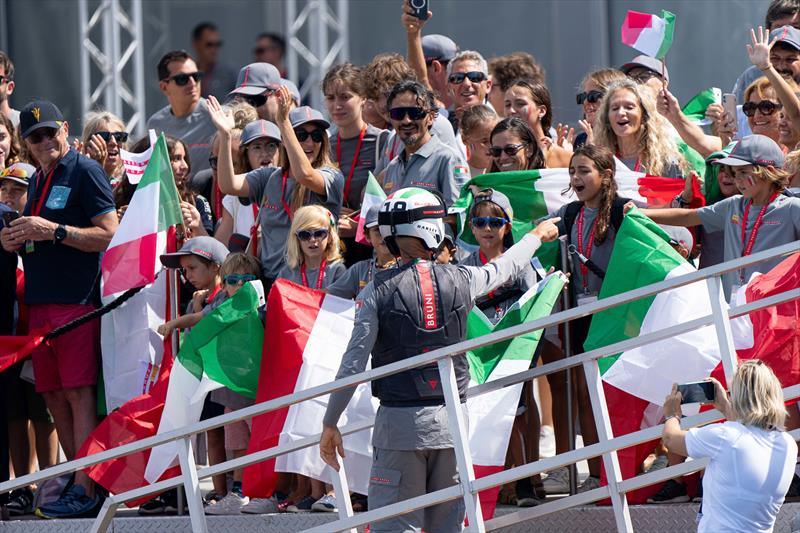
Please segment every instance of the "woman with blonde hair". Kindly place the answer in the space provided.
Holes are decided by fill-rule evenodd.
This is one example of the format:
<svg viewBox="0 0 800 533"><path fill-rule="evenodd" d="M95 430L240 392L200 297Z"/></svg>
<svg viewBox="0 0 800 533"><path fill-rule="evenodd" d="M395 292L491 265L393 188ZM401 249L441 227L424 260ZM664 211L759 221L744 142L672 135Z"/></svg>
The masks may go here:
<svg viewBox="0 0 800 533"><path fill-rule="evenodd" d="M697 532L736 531L772 531L777 516L794 474L797 452L797 443L783 428L787 416L781 384L771 369L760 360L748 360L740 364L730 384L730 398L719 382L712 378L715 391L714 405L728 421L684 431L680 426L682 396L676 383L664 403L665 420L662 440L669 451L696 459L710 458L703 480L703 502Z"/></svg>
<svg viewBox="0 0 800 533"><path fill-rule="evenodd" d="M128 148L128 134L122 120L114 114L108 111L91 111L84 117L84 127L82 137L82 142L76 144L76 148L85 155L95 160L102 166L108 177L113 183L117 183L122 177L124 173L120 150Z"/></svg>
<svg viewBox="0 0 800 533"><path fill-rule="evenodd" d="M593 131L594 123L603 98L610 85L614 82L627 79L626 75L620 70L612 68L602 68L588 73L580 83L580 92L576 96L576 103L583 108L583 118L578 122L583 132L575 136L574 129L559 123L556 129L558 133L557 144L566 148L563 143L565 140L576 149L586 144L593 144L594 140Z"/></svg>
<svg viewBox="0 0 800 533"><path fill-rule="evenodd" d="M655 101L649 92L635 81L627 79L613 82L609 87L600 107L593 129L595 144L606 147L630 169L656 176L683 178L688 170L687 162L681 153L665 118L657 112Z"/></svg>

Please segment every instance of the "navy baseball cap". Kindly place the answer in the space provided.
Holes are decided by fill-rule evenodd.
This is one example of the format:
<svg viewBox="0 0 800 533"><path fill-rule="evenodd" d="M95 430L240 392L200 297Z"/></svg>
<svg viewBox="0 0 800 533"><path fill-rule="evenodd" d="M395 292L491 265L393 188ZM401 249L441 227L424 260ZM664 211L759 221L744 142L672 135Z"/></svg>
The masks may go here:
<svg viewBox="0 0 800 533"><path fill-rule="evenodd" d="M173 253L163 254L160 257L161 263L168 268L180 268L180 257L185 256L194 255L211 262L221 265L229 254L228 249L219 241L213 237L205 236L199 236L186 241L179 251Z"/></svg>
<svg viewBox="0 0 800 533"><path fill-rule="evenodd" d="M272 122L260 119L249 123L243 128L240 140L241 145L244 146L257 139L262 138L269 138L281 142L282 140L279 128Z"/></svg>
<svg viewBox="0 0 800 533"><path fill-rule="evenodd" d="M296 128L307 123L318 123L325 129L329 128L330 124L320 112L308 106L302 106L294 109L289 112L289 119L293 128Z"/></svg>
<svg viewBox="0 0 800 533"><path fill-rule="evenodd" d="M42 100L37 100L29 103L21 110L19 120L19 129L23 140L36 130L42 128L60 128L64 121L63 115L57 106L50 101Z"/></svg>
<svg viewBox="0 0 800 533"><path fill-rule="evenodd" d="M792 26L787 25L775 29L770 32L770 41L776 40L776 43L783 43L790 46L796 50L800 51L800 31Z"/></svg>
<svg viewBox="0 0 800 533"><path fill-rule="evenodd" d="M629 62L621 66L620 70L627 75L632 70L636 68L644 68L653 72L668 82L669 80L669 73L662 61L652 57L644 55L639 55Z"/></svg>
<svg viewBox="0 0 800 533"><path fill-rule="evenodd" d="M460 49L453 40L446 36L438 34L423 35L422 42L423 54L427 62L435 60L442 62L448 62L453 59Z"/></svg>
<svg viewBox="0 0 800 533"><path fill-rule="evenodd" d="M281 77L279 71L274 65L262 62L248 64L240 70L237 79L236 88L230 91L229 95L240 94L251 96L260 95L264 93L267 89L279 89L281 86Z"/></svg>
<svg viewBox="0 0 800 533"><path fill-rule="evenodd" d="M743 138L737 142L727 157L713 161L712 164L722 165L737 166L755 165L760 166L772 166L776 168L782 168L784 163L784 155L781 149L777 143L769 137L758 134L753 134Z"/></svg>

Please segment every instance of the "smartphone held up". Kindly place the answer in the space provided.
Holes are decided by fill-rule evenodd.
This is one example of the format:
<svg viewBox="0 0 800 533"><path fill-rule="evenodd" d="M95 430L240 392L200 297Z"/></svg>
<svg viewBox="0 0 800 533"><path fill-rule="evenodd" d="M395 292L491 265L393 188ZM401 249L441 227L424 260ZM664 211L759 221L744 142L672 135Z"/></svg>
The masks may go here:
<svg viewBox="0 0 800 533"><path fill-rule="evenodd" d="M678 392L682 395L681 404L697 403L706 404L714 403L715 399L715 387L713 381L699 381L697 382L691 382L683 384L679 384L677 387Z"/></svg>

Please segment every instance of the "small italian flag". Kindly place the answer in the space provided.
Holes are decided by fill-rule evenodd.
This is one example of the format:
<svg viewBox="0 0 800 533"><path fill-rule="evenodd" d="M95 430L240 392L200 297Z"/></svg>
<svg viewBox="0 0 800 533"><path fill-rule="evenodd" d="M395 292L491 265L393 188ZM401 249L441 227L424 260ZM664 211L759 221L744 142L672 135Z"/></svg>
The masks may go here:
<svg viewBox="0 0 800 533"><path fill-rule="evenodd" d="M696 124L701 126L710 124L712 121L704 116L710 104L720 104L722 97L721 88L713 87L702 91L690 99L683 108L682 111L687 118Z"/></svg>
<svg viewBox="0 0 800 533"><path fill-rule="evenodd" d="M635 11L628 11L621 29L622 42L648 56L663 59L672 45L676 15L670 12L662 10L662 17Z"/></svg>
<svg viewBox="0 0 800 533"><path fill-rule="evenodd" d="M107 296L152 283L162 267L159 261L159 255L166 252L167 240L167 232L170 226L182 223L179 197L170 164L165 137L161 135L153 148L153 153L122 220L102 259L102 295Z"/></svg>
<svg viewBox="0 0 800 533"><path fill-rule="evenodd" d="M371 172L369 172L358 222L356 237L356 241L362 244L371 245L367 237L364 226L366 221L367 212L374 206L380 207L386 199L387 195Z"/></svg>

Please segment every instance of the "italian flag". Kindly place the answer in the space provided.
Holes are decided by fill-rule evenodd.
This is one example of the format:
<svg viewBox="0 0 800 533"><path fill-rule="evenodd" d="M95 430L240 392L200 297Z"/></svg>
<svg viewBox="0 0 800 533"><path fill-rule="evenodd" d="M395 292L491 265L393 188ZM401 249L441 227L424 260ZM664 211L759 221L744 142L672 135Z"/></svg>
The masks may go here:
<svg viewBox="0 0 800 533"><path fill-rule="evenodd" d="M356 302L329 295L279 278L269 292L266 329L256 401L260 403L334 381L352 332ZM317 434L321 431L328 397L324 396L254 417L248 454ZM275 459L271 459L246 468L243 481L244 493L254 497L271 496L279 472L293 472L330 482L317 445ZM372 458L371 429L345 436L343 440L346 451L344 462L350 489L366 495ZM339 423L339 427L374 417L377 409L377 400L372 397L370 384L362 384L357 389Z"/></svg>
<svg viewBox="0 0 800 533"><path fill-rule="evenodd" d="M476 477L483 477L503 470L513 424L522 388L522 383L468 399L467 408L469 415L469 442ZM515 338L467 352L470 369L470 387L522 372L528 369L541 336L542 329ZM467 328L468 338L475 338L519 324L539 319L550 314L567 279L562 273L553 273L526 292L506 313L494 326L476 306L468 316ZM479 494L484 518L492 518L500 486Z"/></svg>
<svg viewBox="0 0 800 533"><path fill-rule="evenodd" d="M538 220L554 214L564 205L578 199L569 189L569 174L566 168L531 170L484 174L471 179L461 190L461 194L449 211L457 215L459 246L468 251L477 249L477 243L468 227L468 215L473 203L472 185L481 189L491 188L505 194L510 200L514 213L512 231L516 242L533 228ZM666 207L678 193L683 192L685 180L651 176L630 170L617 160L616 180L619 195L651 207ZM545 268L555 264L558 253L558 243L544 243L536 254ZM694 199L691 207L702 207L705 203L699 180L693 179Z"/></svg>
<svg viewBox="0 0 800 533"><path fill-rule="evenodd" d="M722 97L722 93L720 89L716 87L711 87L700 92L689 100L681 110L687 118L696 124L702 126L711 124L711 120L705 117L706 110L712 103L721 104Z"/></svg>
<svg viewBox="0 0 800 533"><path fill-rule="evenodd" d="M373 172L369 172L367 183L365 187L363 199L358 222L356 237L356 241L362 244L370 245L364 226L366 222L366 217L369 209L375 206L381 207L386 198L386 194L372 173Z"/></svg>
<svg viewBox="0 0 800 533"><path fill-rule="evenodd" d="M107 296L152 283L160 269L159 255L166 252L168 227L182 223L179 198L171 168L165 138L163 134L155 144L150 161L114 236L102 259L102 295Z"/></svg>
<svg viewBox="0 0 800 533"><path fill-rule="evenodd" d="M664 58L672 44L675 24L675 15L668 11L662 10L662 17L630 10L627 14L621 29L621 36L622 42L646 55L660 59Z"/></svg>
<svg viewBox="0 0 800 533"><path fill-rule="evenodd" d="M158 426L158 434L183 427L199 421L206 394L211 391L223 387L253 399L258 385L258 374L265 331L257 313L261 298L260 292L253 281L242 286L235 295L227 299L205 317L185 335L180 349L172 367L164 406ZM145 472L145 480L155 483L177 459L178 448L175 443L168 443L153 448Z"/></svg>
<svg viewBox="0 0 800 533"><path fill-rule="evenodd" d="M32 352L37 347L44 341L49 328L43 328L31 334L15 336L0 336L0 372L27 358Z"/></svg>

